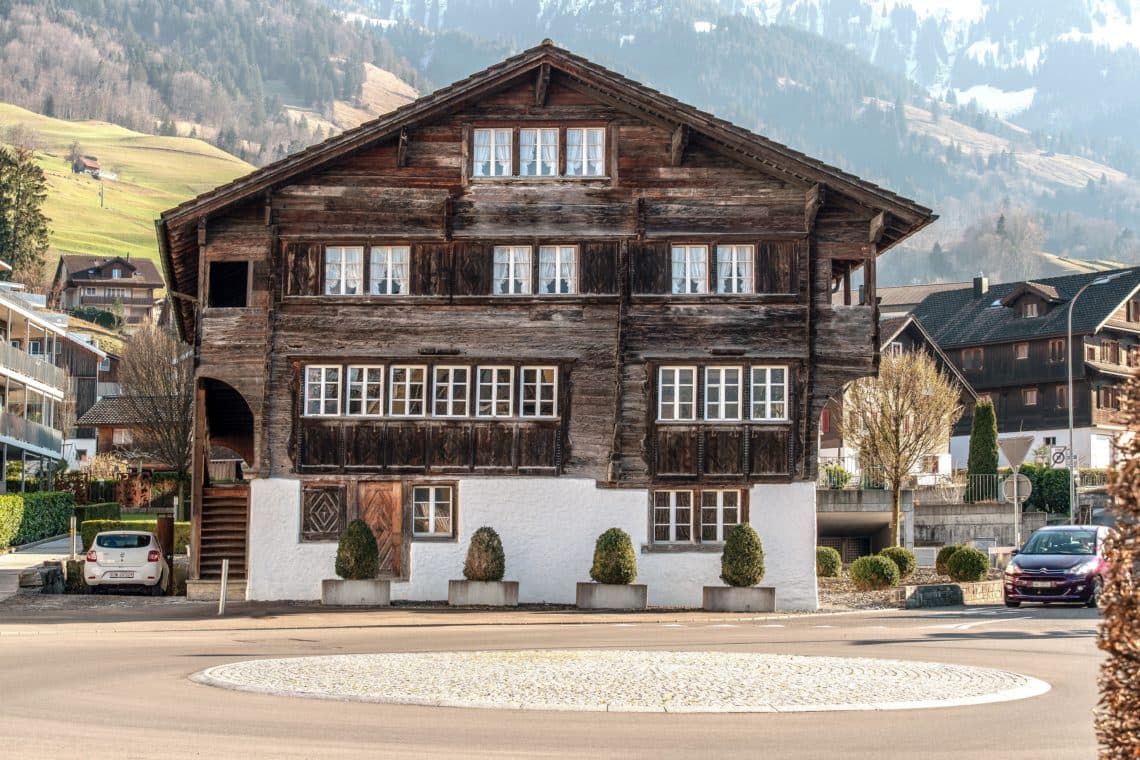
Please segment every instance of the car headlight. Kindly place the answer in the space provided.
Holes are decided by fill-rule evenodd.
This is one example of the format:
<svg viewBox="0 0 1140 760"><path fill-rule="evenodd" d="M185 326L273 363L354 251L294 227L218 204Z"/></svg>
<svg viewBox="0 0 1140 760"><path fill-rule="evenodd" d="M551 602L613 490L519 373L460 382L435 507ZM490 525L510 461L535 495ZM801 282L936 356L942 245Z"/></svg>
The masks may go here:
<svg viewBox="0 0 1140 760"><path fill-rule="evenodd" d="M1078 575L1087 574L1095 570L1098 562L1094 559L1082 562L1070 568L1069 573Z"/></svg>
<svg viewBox="0 0 1140 760"><path fill-rule="evenodd" d="M1019 566L1014 564L1009 564L1011 565L1007 565L1004 572L1007 575L1015 576L1020 574L1022 570Z"/></svg>

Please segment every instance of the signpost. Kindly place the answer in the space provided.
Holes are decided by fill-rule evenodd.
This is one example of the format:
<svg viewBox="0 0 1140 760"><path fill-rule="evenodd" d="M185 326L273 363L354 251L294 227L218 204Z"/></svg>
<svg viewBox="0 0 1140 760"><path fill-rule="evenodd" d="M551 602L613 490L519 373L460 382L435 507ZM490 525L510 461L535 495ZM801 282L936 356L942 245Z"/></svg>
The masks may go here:
<svg viewBox="0 0 1140 760"><path fill-rule="evenodd" d="M1014 506L1013 525L1014 548L1021 547L1020 525L1021 521L1021 500L1029 495L1029 479L1021 475L1019 470L1035 439L1035 436L1012 436L998 441L999 447L1014 471L1014 476L1003 483L1003 493L1009 483L1012 479L1011 496ZM1020 492L1025 489L1024 495Z"/></svg>
<svg viewBox="0 0 1140 760"><path fill-rule="evenodd" d="M1053 446L1050 451L1049 460L1049 465L1051 469L1064 469L1068 464L1068 447L1062 446Z"/></svg>

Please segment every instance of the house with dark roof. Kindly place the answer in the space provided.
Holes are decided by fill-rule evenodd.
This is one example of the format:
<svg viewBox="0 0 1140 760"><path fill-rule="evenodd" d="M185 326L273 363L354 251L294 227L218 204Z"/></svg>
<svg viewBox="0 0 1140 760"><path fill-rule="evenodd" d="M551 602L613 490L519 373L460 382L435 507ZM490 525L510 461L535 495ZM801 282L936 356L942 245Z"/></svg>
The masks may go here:
<svg viewBox="0 0 1140 760"><path fill-rule="evenodd" d="M1140 267L992 285L983 277L975 278L972 287L931 294L917 307L915 314L980 395L994 401L1000 436L1033 433L1036 446L1067 446L1070 401L1074 419L1074 449L1081 467L1106 467L1112 463L1112 440L1123 429L1118 418L1120 387L1140 366ZM953 432L952 455L955 467L965 467L971 419L965 416ZM1071 402L1068 389L1068 371L1072 363L1073 387ZM1068 340L1068 318L1072 311L1072 344Z"/></svg>
<svg viewBox="0 0 1140 760"><path fill-rule="evenodd" d="M968 287L970 282L941 282L898 286L878 287L875 292L881 317L900 317L912 313L919 303L931 294ZM866 305L866 293L861 285L858 294L858 303ZM838 290L833 296L833 301L837 304L843 303L844 294Z"/></svg>
<svg viewBox="0 0 1140 760"><path fill-rule="evenodd" d="M700 606L705 584L717 584L725 532L742 523L754 525L769 547L765 573L780 608L815 608L817 600L814 562L817 424L825 402L852 380L875 373L879 336L874 305L831 304L832 287L847 288L857 272L873 297L877 256L934 220L926 207L671 98L546 42L425 97L164 212L156 225L178 330L195 350L196 381L191 589L216 593L222 559L248 599L315 599L333 568L337 537L358 516L372 527L393 599L443 600L475 528L492 524L504 539L522 602L573 602L599 532L618 525L640 548L638 573L654 605ZM247 461L239 484L212 482L207 460L213 445L227 446Z"/></svg>
<svg viewBox="0 0 1140 760"><path fill-rule="evenodd" d="M55 308L63 310L91 307L110 312L121 310L122 319L126 326L154 323L157 312L155 291L166 286L153 260L128 257L106 257L71 254L66 254L60 257L49 292L49 303Z"/></svg>

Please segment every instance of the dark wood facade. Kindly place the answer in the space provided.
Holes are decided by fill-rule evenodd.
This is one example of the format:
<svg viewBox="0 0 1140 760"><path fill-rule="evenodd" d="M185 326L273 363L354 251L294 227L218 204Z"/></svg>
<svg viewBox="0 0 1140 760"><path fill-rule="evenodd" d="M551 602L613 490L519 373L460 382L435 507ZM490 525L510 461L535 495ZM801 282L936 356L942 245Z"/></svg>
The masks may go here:
<svg viewBox="0 0 1140 760"><path fill-rule="evenodd" d="M601 487L647 487L666 484L787 482L815 477L815 425L824 402L849 380L873 373L878 359L876 307L832 305L832 294L861 266L872 290L876 254L933 220L928 210L653 92L559 49L545 44L378 120L164 214L157 226L183 334L196 345L201 382L232 389L249 405L249 470L261 477L298 477L320 483L485 474L560 475L595 479ZM322 365L514 367L557 367L557 411L552 417L491 419L309 417L302 414L304 367ZM673 365L707 368L779 365L788 371L786 421L658 423L656 370ZM605 173L596 177L472 177L472 131L480 127L601 127L605 136ZM494 246L576 245L578 292L564 295L493 295ZM325 250L340 245L408 247L408 291L399 295L324 295ZM679 244L752 246L755 255L750 294L672 294L671 247ZM211 267L231 263L248 276L246 305L210 308ZM203 385L199 452L218 438ZM241 431L225 430L231 448Z"/></svg>

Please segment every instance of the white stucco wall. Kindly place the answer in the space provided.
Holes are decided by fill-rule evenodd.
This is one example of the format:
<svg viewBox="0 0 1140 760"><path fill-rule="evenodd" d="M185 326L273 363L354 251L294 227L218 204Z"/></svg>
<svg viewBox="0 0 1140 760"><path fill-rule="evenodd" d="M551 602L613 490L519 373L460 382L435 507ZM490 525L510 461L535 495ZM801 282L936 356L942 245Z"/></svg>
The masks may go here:
<svg viewBox="0 0 1140 760"><path fill-rule="evenodd" d="M647 584L650 605L700 607L703 585L720 585L720 552L641 552L649 537L649 502L646 490L597 489L593 480L515 477L459 479L457 542L410 542L410 578L392 585L393 600L446 600L448 579L459 579L471 534L486 524L500 532L507 558L507 579L520 581L520 602L573 604L576 582L588 581L594 543L600 533L613 526L628 532L638 552L638 582ZM254 480L251 495L248 596L256 600L320 598L320 580L332 576L336 543L299 544L300 483L292 479ZM765 549L766 575L761 584L775 586L777 604L780 609L814 609L818 603L814 568L815 526L815 489L812 483L755 486L751 492L750 521L759 533Z"/></svg>
<svg viewBox="0 0 1140 760"><path fill-rule="evenodd" d="M1092 428L1074 428L1073 445L1081 468L1106 468L1112 465L1112 448L1113 434ZM1069 446L1069 434L1067 428L1057 429L1004 433L999 434L999 439L1024 435L1032 435L1036 437L1026 461L1032 461L1032 450L1044 445L1047 437L1054 438L1057 446ZM967 467L969 452L969 436L956 436L951 439L951 451L954 469L963 469ZM1009 464L999 448L999 466L1005 467Z"/></svg>

